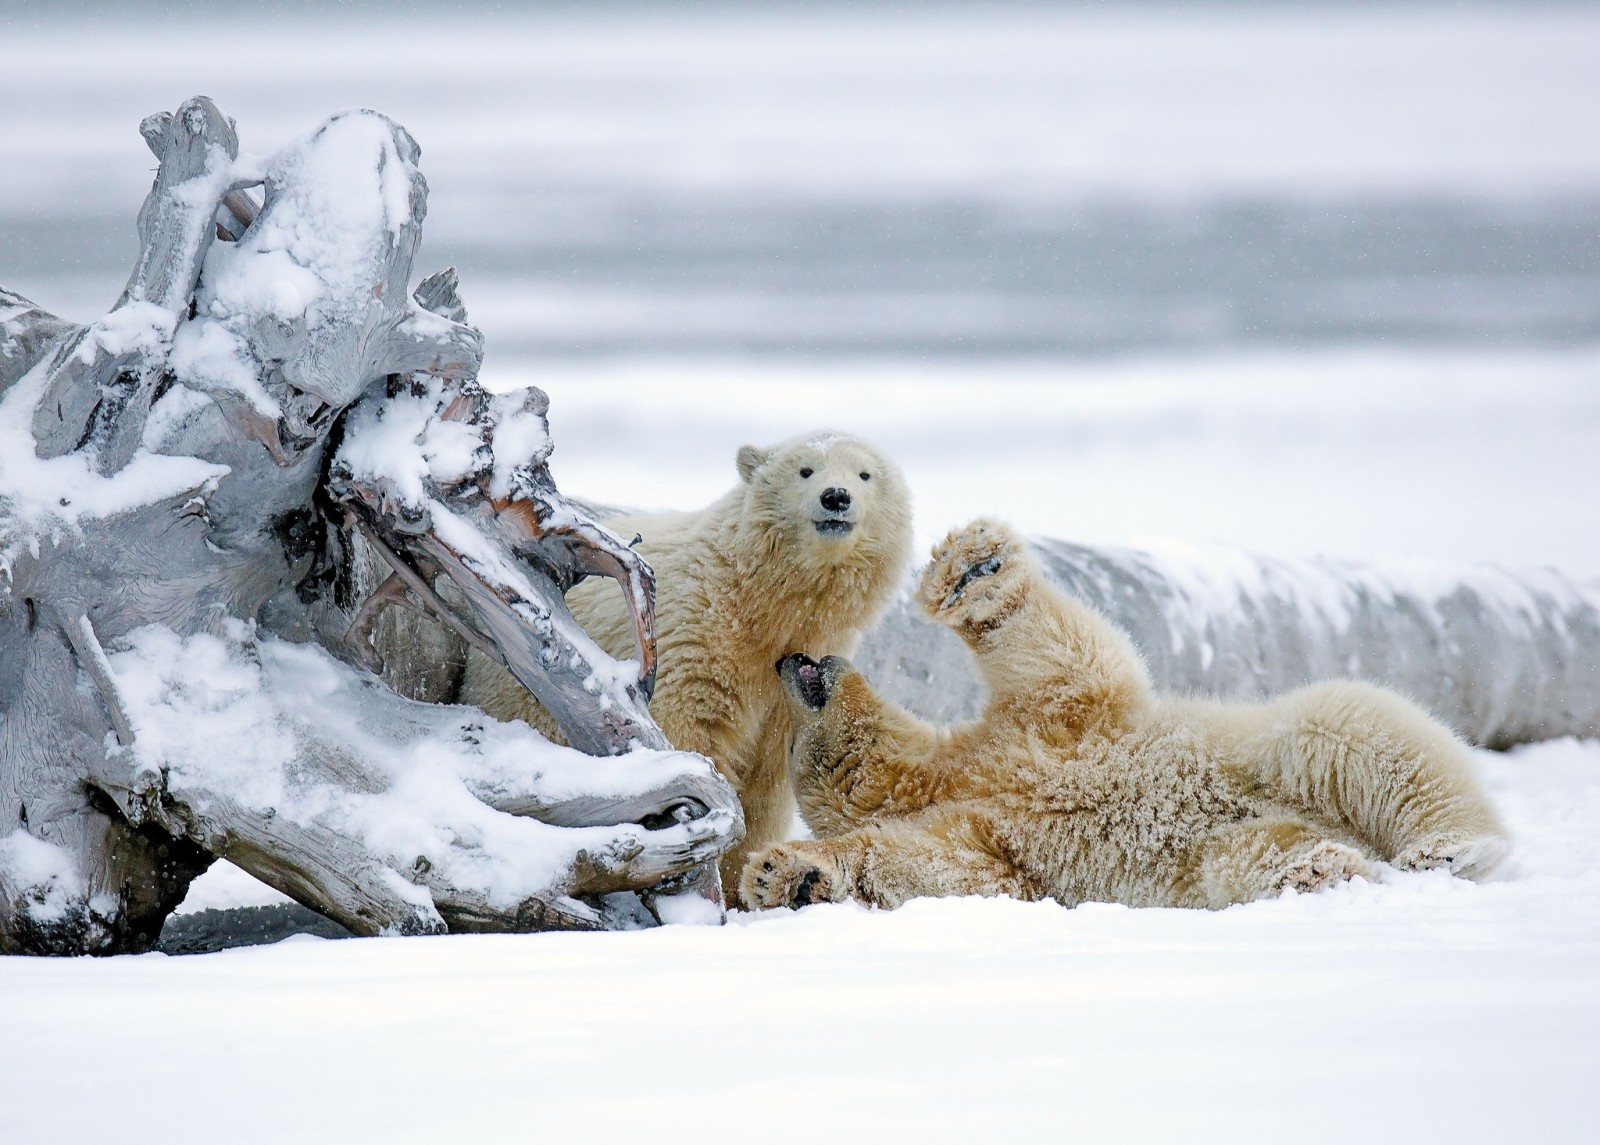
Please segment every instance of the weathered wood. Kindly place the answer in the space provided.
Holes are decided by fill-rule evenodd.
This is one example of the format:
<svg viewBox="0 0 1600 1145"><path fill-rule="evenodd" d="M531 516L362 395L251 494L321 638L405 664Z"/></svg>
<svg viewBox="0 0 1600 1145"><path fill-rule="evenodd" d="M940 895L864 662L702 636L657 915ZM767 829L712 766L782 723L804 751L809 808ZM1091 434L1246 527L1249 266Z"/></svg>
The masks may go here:
<svg viewBox="0 0 1600 1145"><path fill-rule="evenodd" d="M537 390L492 399L475 385L457 386L447 381L412 384L406 392L366 398L351 414L344 444L331 469L329 492L353 513L413 593L470 643L508 668L551 712L571 745L590 754L617 754L637 745L663 750L669 745L645 708L654 666L653 574L642 558L560 496L548 474L547 398ZM632 605L640 660L633 672L621 671L570 616L561 593L587 575L614 575ZM467 604L469 616L460 616L440 599L429 582L442 572ZM396 419L418 453L410 463L394 466ZM409 481L383 475L385 465L423 475Z"/></svg>
<svg viewBox="0 0 1600 1145"><path fill-rule="evenodd" d="M232 862L358 934L521 929L530 924L594 930L604 924L597 906L577 899L645 889L715 858L729 822L725 788L705 761L687 756L662 779L649 768L616 767L597 775L524 727L491 727L472 709L415 703L393 694L313 648L259 637L238 625L221 637L135 634L131 649L102 659L106 707L127 710L136 731L128 749L89 759L89 776L135 826L151 823ZM222 756L162 749L164 725L231 707L238 710L237 732L223 731L210 747ZM219 685L197 700L207 683L237 672L259 688ZM229 759L252 758L249 781L241 783ZM457 802L435 799L436 787L478 797ZM155 688L138 674L155 669L173 686ZM498 849L484 835L504 832L511 846ZM281 739L276 750L260 746L262 736ZM139 732L158 740L142 746Z"/></svg>
<svg viewBox="0 0 1600 1145"><path fill-rule="evenodd" d="M82 327L58 318L19 294L0 286L0 395L31 370L48 354L54 353L77 336Z"/></svg>
<svg viewBox="0 0 1600 1145"><path fill-rule="evenodd" d="M416 305L405 294L427 200L414 142L400 127L370 111L338 115L258 171L236 172L232 124L200 97L141 126L162 164L140 219L141 256L118 307L88 328L61 322L9 292L0 298L0 432L31 426L35 440L0 457L0 825L0 885L0 951L110 952L147 946L195 873L220 854L358 933L631 925L650 918L639 902L699 882L741 831L737 799L705 760L660 749L595 761L472 711L412 702L313 647L350 655L345 632L388 622L357 595L373 563L322 486L331 450L357 400L376 419L399 417L411 391L447 383L473 395L481 348L448 273L427 281ZM390 557L420 578L403 586L433 613L511 661L557 664L538 680L577 679L566 701L572 727L604 726L598 750L658 743L635 668L570 662L578 640L548 644L562 586L597 569L619 575L641 593L641 661L652 657L647 570L620 541L572 515L540 535L495 527L494 496L522 515L516 484L542 456L498 464L470 524L446 507L381 499L367 523L389 531ZM517 412L479 398L439 411L455 433L478 434L491 452L496 420ZM447 550L417 531L419 507L462 525ZM377 485L410 480L381 466L368 474ZM550 484L542 518L566 509ZM471 592L494 593L494 604L472 607Z"/></svg>
<svg viewBox="0 0 1600 1145"><path fill-rule="evenodd" d="M1038 539L1033 546L1047 572L1070 594L1098 609L1134 637L1160 689L1253 701L1317 680L1344 677L1370 680L1397 689L1477 744L1498 748L1547 738L1600 735L1600 586L1575 581L1550 570L1509 571L1489 566L1444 570L1329 560L1278 560L1219 549L1156 553ZM904 601L864 641L856 661L886 696L931 719L952 723L977 715L984 693L961 642Z"/></svg>
<svg viewBox="0 0 1600 1145"><path fill-rule="evenodd" d="M213 217L239 147L232 125L210 100L198 96L182 105L176 114L146 120L140 129L160 161L156 180L138 216L141 254L125 288L110 314L84 330L62 358L34 412L34 434L41 457L55 457L72 450L87 451L97 472L110 475L125 466L138 446L178 320L186 311L214 232Z"/></svg>

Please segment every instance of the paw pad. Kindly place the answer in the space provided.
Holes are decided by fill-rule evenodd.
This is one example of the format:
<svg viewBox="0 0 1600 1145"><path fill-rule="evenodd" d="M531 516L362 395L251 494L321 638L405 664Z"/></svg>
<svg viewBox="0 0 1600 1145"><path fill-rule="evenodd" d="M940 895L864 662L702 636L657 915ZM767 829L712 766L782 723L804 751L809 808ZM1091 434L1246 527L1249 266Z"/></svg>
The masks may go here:
<svg viewBox="0 0 1600 1145"><path fill-rule="evenodd" d="M1392 861L1400 870L1417 870L1444 869L1457 876L1476 879L1492 871L1509 853L1509 843L1500 835L1470 836L1452 833L1439 836L1401 850Z"/></svg>
<svg viewBox="0 0 1600 1145"><path fill-rule="evenodd" d="M1351 847L1330 841L1319 844L1302 855L1285 869L1280 884L1281 888L1301 893L1313 892L1357 876L1371 879L1374 875L1373 866L1363 854Z"/></svg>
<svg viewBox="0 0 1600 1145"><path fill-rule="evenodd" d="M925 607L934 615L945 614L960 610L978 585L1013 580L1012 574L1019 566L1023 543L1007 525L980 519L962 530L953 532L935 549L930 563L923 576L920 595Z"/></svg>
<svg viewBox="0 0 1600 1145"><path fill-rule="evenodd" d="M789 847L775 847L761 855L752 858L745 868L740 881L740 899L748 909L756 910L783 907L797 909L814 903L834 901L833 881L821 865Z"/></svg>

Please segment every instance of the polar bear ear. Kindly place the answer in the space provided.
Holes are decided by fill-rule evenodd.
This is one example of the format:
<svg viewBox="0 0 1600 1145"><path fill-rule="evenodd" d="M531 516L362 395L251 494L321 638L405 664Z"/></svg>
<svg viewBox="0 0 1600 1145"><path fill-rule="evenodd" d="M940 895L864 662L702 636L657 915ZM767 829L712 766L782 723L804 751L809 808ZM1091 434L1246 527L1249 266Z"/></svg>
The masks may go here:
<svg viewBox="0 0 1600 1145"><path fill-rule="evenodd" d="M769 457L769 451L750 445L744 445L738 451L736 457L737 468L742 481L749 483L754 473Z"/></svg>

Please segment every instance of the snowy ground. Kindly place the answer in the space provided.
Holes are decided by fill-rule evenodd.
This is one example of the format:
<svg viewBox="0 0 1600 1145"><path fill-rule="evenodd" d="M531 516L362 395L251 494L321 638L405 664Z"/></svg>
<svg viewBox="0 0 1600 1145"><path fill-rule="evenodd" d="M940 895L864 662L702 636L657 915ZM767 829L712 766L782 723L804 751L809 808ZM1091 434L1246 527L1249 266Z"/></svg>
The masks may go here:
<svg viewBox="0 0 1600 1145"><path fill-rule="evenodd" d="M3 1122L8 1142L67 1141L92 1124L131 1142L173 1140L192 1126L225 1127L227 1141L671 1140L1116 1141L1362 1140L1590 1141L1600 1013L1600 879L1592 854L1600 819L1600 745L1563 742L1480 761L1520 843L1510 870L1483 886L1422 874L1213 912L929 899L886 914L841 905L734 919L730 926L616 934L347 941L304 940L184 959L156 955L100 961L7 960L0 986L6 1020Z"/></svg>
<svg viewBox="0 0 1600 1145"><path fill-rule="evenodd" d="M88 24L54 13L0 32L0 280L81 320L116 296L132 253L129 222L151 165L132 127L139 116L203 90L239 119L247 150L269 152L342 105L379 106L414 130L434 192L427 249L462 263L466 300L490 336L486 381L546 388L562 488L598 500L658 507L701 503L732 482L734 448L826 424L865 433L901 461L912 483L921 542L979 512L1000 512L1030 531L1088 542L1228 543L1266 553L1534 565L1600 578L1600 361L1591 203L1600 202L1600 16L1580 6L1268 10L1248 5L945 9L907 24L887 5L830 13L631 15L623 4L502 25L476 13L426 29L359 3L347 24L114 22L117 5L95 3ZM838 906L645 933L287 943L196 957L0 961L0 1141L312 1141L597 1140L1256 1140L1592 1141L1600 1044L1600 743L1553 742L1478 761L1518 840L1510 866L1484 886L1421 874L1211 913L945 900L885 914ZM988 233L867 234L899 213L936 221L947 200L1048 222L1041 245L1082 229L1075 202L1108 199L1155 212L1101 215L1111 245L1062 248L1117 268L1136 262L1177 292L1123 282L1130 331L1200 315L1198 335L1121 344L1118 357L1003 352L1037 249L1024 227L1004 290L988 278ZM1245 236L1278 252L1217 288L1206 271L1250 244L1207 221L1230 195L1277 224ZM1258 335L1245 302L1282 294L1359 317ZM995 353L915 356L899 322L974 330ZM1430 195L1471 199L1467 223L1418 238L1411 262L1373 268L1406 239L1391 223L1450 215ZM225 866L199 881L185 909L275 900ZM670 243L707 211L754 232L676 261ZM725 306L747 308L666 357L655 335ZM524 353L575 321L596 332L585 355ZM1088 272L1060 296L1072 316L1110 289ZM1422 316L1403 338L1372 335L1405 305ZM814 321L828 355L783 355ZM468 62L438 85L414 78L441 58ZM1212 237L1195 247L1177 241L1192 219ZM906 249L951 256L897 269ZM818 219L843 232L802 242ZM1328 227L1307 255L1296 236Z"/></svg>

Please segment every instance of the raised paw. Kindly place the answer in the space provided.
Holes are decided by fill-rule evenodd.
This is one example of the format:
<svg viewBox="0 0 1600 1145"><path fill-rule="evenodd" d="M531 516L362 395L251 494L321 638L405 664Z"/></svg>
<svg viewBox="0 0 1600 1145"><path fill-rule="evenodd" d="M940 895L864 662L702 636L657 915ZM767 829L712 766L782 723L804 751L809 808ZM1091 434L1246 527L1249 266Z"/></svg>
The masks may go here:
<svg viewBox="0 0 1600 1145"><path fill-rule="evenodd" d="M953 531L934 549L930 563L923 573L918 596L929 616L957 626L977 621L991 627L1018 600L1031 568L1023 542L1006 524L980 518L959 531Z"/></svg>
<svg viewBox="0 0 1600 1145"><path fill-rule="evenodd" d="M1395 867L1402 870L1421 870L1444 869L1457 876L1475 879L1487 874L1509 854L1509 842L1502 836L1493 834L1471 836L1451 831L1401 848L1392 861Z"/></svg>
<svg viewBox="0 0 1600 1145"><path fill-rule="evenodd" d="M818 862L796 847L779 845L758 853L747 862L740 879L740 898L746 908L752 910L786 907L793 909L820 902L841 901L844 897L839 880L826 862Z"/></svg>
<svg viewBox="0 0 1600 1145"><path fill-rule="evenodd" d="M1295 856L1283 871L1277 888L1302 893L1312 892L1357 876L1373 879L1375 871L1371 861L1357 849L1336 842L1323 841Z"/></svg>

